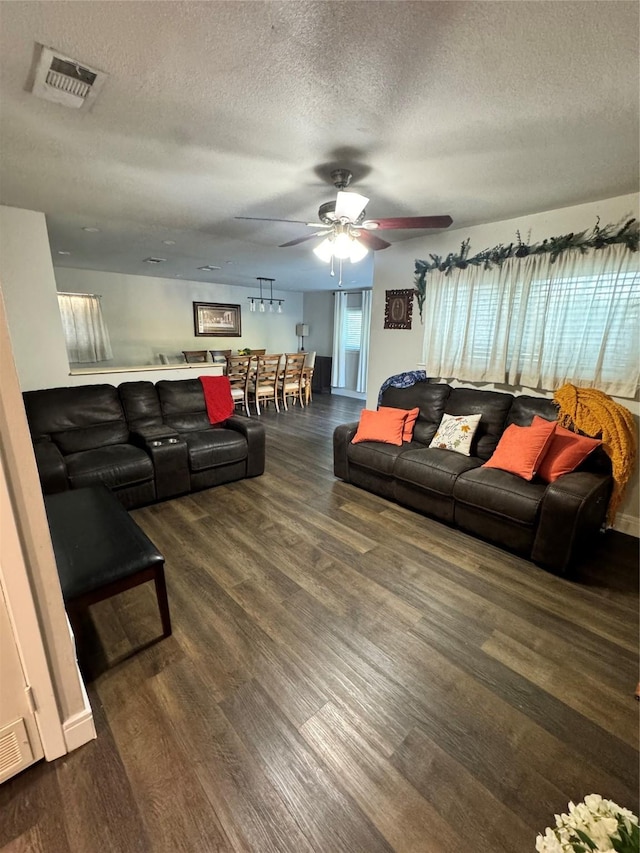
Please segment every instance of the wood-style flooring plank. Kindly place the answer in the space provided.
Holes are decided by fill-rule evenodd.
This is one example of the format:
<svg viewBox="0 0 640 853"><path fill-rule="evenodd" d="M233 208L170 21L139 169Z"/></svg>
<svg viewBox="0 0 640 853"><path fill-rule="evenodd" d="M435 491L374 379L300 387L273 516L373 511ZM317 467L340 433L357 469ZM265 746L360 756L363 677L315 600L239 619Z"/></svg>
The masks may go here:
<svg viewBox="0 0 640 853"><path fill-rule="evenodd" d="M330 775L299 734L278 711L277 707L257 683L245 685L231 698L222 703L221 708L238 734L260 759L265 773L315 849L345 853L360 851L371 853L388 853L391 849L367 817L344 792L340 784L335 784Z"/></svg>
<svg viewBox="0 0 640 853"><path fill-rule="evenodd" d="M359 733L357 727L344 717L335 706L329 703L301 727L301 731L306 740L331 771L335 780L344 787L397 853L453 853L460 850L460 839L454 829L437 811L386 758L380 756Z"/></svg>

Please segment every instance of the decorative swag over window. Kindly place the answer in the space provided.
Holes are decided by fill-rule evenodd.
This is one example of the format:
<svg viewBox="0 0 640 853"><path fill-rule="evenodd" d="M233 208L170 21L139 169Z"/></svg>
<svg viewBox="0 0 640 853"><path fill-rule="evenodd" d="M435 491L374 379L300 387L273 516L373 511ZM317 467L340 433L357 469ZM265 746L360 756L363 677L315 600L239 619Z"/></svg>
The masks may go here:
<svg viewBox="0 0 640 853"><path fill-rule="evenodd" d="M101 362L113 358L108 331L103 320L99 297L92 294L80 294L58 293L58 298L68 356L69 364Z"/></svg>
<svg viewBox="0 0 640 853"><path fill-rule="evenodd" d="M617 397L634 398L640 383L638 336L640 316L640 256L621 243L583 252L573 250L562 252L553 262L549 254L513 257L489 269L478 266L442 271L432 270L427 277L424 308L425 322L423 357L429 375L443 378L520 385L552 391L567 382L590 385Z"/></svg>

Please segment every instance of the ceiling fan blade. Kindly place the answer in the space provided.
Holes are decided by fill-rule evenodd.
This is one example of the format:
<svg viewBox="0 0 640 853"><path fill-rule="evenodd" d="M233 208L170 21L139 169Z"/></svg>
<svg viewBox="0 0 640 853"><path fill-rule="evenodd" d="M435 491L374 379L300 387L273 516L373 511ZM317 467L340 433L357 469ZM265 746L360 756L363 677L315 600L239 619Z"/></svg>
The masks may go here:
<svg viewBox="0 0 640 853"><path fill-rule="evenodd" d="M301 243L314 238L318 236L326 236L326 232L320 231L313 234L308 235L289 241L284 244L279 245L280 248L294 246Z"/></svg>
<svg viewBox="0 0 640 853"><path fill-rule="evenodd" d="M274 218L254 217L242 216L238 216L234 219L244 220L261 221L284 222L300 224L307 224L306 221L298 220L294 220Z"/></svg>
<svg viewBox="0 0 640 853"><path fill-rule="evenodd" d="M374 251L384 249L390 246L391 244L374 234L368 231L360 230L357 239L368 248Z"/></svg>
<svg viewBox="0 0 640 853"><path fill-rule="evenodd" d="M339 219L344 217L353 222L357 220L369 201L369 199L357 193L340 191L337 194L337 199L335 207L335 218Z"/></svg>
<svg viewBox="0 0 640 853"><path fill-rule="evenodd" d="M450 226L453 221L449 215L441 216L403 217L379 218L366 220L360 227L370 230L371 229L389 230L394 229L411 229L416 228L425 229L446 228Z"/></svg>

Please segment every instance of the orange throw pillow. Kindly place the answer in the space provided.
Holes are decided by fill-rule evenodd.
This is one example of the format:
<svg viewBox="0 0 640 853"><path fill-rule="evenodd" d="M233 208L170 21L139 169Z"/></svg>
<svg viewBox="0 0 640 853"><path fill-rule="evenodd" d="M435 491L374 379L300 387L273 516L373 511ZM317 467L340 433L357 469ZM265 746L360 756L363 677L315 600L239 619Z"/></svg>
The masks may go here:
<svg viewBox="0 0 640 853"><path fill-rule="evenodd" d="M378 411L382 411L384 410L396 412L400 411L405 414L405 417L403 433L403 442L411 442L412 440L414 427L420 412L419 407L408 410L399 409L392 407L379 407Z"/></svg>
<svg viewBox="0 0 640 853"><path fill-rule="evenodd" d="M512 424L504 432L492 456L482 467L497 468L514 474L526 480L532 480L538 470L554 436L556 426L555 422L546 421L539 417L530 427L523 427Z"/></svg>
<svg viewBox="0 0 640 853"><path fill-rule="evenodd" d="M601 440L579 435L556 424L554 436L538 470L538 475L544 482L552 483L564 474L573 472L584 460L591 453L602 444ZM541 419L536 415L534 422Z"/></svg>
<svg viewBox="0 0 640 853"><path fill-rule="evenodd" d="M361 413L358 429L351 443L357 443L365 441L372 441L401 446L403 442L403 432L405 419L407 414L406 410L388 408L375 411L363 409Z"/></svg>

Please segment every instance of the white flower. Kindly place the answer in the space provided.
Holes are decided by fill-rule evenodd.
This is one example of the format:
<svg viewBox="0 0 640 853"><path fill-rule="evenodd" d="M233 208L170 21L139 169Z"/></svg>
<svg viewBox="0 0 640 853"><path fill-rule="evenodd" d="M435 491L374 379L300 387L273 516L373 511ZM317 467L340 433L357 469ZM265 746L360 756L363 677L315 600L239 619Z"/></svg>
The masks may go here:
<svg viewBox="0 0 640 853"><path fill-rule="evenodd" d="M544 835L538 835L536 841L536 852L541 853L575 853L577 843L582 850L584 845L579 839L576 829L588 837L596 847L593 853L615 853L611 841L618 837L619 823L624 823L628 831L632 825L638 825L638 819L633 813L611 801L604 799L599 794L592 794L585 797L585 801L577 804L568 803L568 814L555 815L555 829L548 827Z"/></svg>
<svg viewBox="0 0 640 853"><path fill-rule="evenodd" d="M538 834L536 841L536 851L539 853L565 853L565 847L560 842L551 828L546 828L544 836Z"/></svg>

